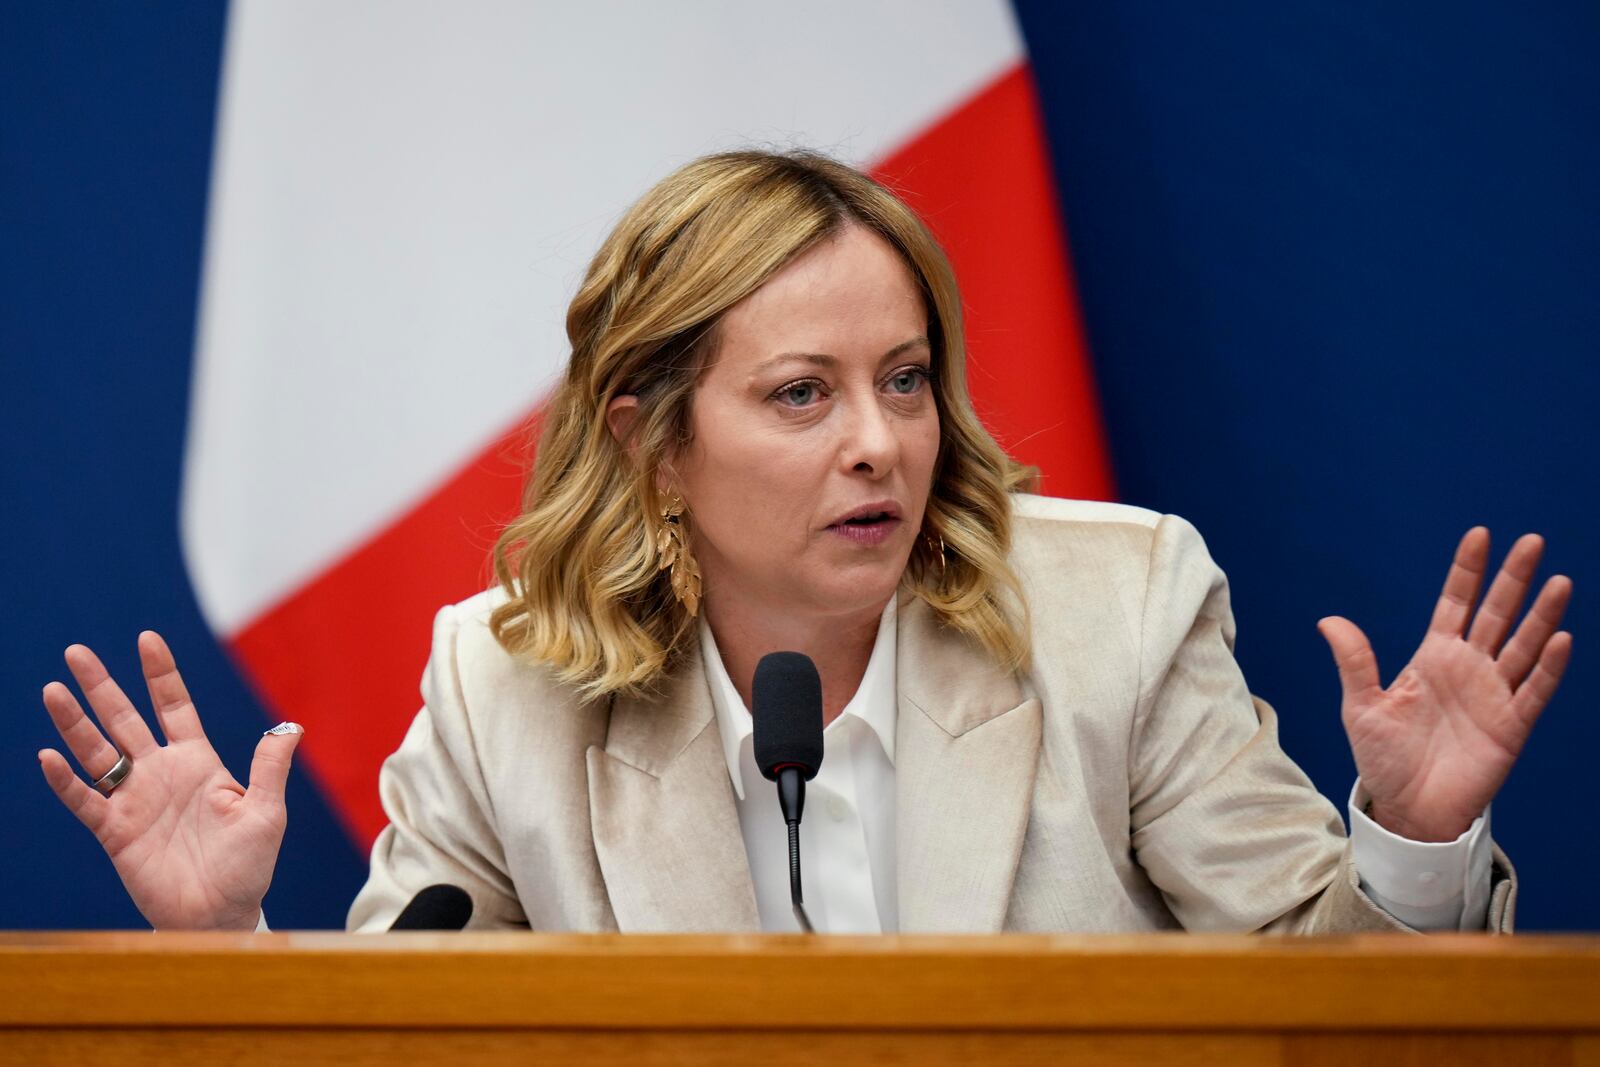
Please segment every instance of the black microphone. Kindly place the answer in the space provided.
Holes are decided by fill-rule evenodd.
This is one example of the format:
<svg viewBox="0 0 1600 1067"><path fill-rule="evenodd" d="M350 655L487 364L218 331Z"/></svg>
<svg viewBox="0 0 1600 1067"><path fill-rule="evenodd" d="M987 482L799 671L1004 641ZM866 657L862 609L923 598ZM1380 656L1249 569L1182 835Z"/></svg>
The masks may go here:
<svg viewBox="0 0 1600 1067"><path fill-rule="evenodd" d="M416 894L394 921L389 931L447 930L454 931L463 929L471 918L473 907L470 896L459 887L448 884L436 884L423 889Z"/></svg>
<svg viewBox="0 0 1600 1067"><path fill-rule="evenodd" d="M756 764L766 778L777 782L780 808L788 829L791 898L795 916L804 931L815 932L803 903L798 833L804 805L805 781L815 777L824 755L821 682L811 658L796 652L774 652L763 657L757 665L752 686L753 747Z"/></svg>

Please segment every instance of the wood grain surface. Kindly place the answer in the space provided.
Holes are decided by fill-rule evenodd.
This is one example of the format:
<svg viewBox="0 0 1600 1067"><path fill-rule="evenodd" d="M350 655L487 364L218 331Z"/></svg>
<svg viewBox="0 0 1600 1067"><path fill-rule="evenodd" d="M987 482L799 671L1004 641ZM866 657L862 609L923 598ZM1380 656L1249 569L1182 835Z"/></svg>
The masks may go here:
<svg viewBox="0 0 1600 1067"><path fill-rule="evenodd" d="M1347 1063L1375 1059L1396 1063L1600 1064L1600 937L1379 936L1293 939L1180 935L1112 937L805 937L799 936L276 933L272 934L0 933L0 1062L119 1063L449 1062L724 1063L751 1062Z"/></svg>

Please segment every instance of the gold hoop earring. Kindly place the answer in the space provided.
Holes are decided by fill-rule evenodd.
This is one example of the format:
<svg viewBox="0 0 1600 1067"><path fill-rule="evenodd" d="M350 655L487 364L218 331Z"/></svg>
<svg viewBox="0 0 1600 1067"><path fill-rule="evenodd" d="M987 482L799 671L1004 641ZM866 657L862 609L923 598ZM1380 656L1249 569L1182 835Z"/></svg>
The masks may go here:
<svg viewBox="0 0 1600 1067"><path fill-rule="evenodd" d="M670 584L674 595L692 617L696 616L701 595L701 574L688 548L686 533L682 519L686 507L682 498L674 494L662 508L661 525L656 534L656 549L658 557L658 571L670 570Z"/></svg>

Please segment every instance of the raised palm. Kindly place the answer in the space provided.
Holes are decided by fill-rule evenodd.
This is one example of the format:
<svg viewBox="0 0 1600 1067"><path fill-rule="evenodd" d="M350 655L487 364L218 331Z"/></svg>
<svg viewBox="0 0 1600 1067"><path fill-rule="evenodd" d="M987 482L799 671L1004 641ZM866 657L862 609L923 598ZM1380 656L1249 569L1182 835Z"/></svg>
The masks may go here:
<svg viewBox="0 0 1600 1067"><path fill-rule="evenodd" d="M1334 654L1343 689L1342 716L1360 776L1372 799L1371 816L1391 831L1417 841L1448 841L1463 833L1496 795L1539 715L1553 695L1570 658L1571 634L1556 631L1571 594L1571 580L1559 575L1547 581L1524 620L1511 632L1544 547L1541 538L1530 533L1516 542L1482 602L1474 611L1490 551L1488 531L1478 526L1462 538L1422 645L1389 687L1381 686L1376 658L1364 634L1350 621L1335 616L1318 623Z"/></svg>
<svg viewBox="0 0 1600 1067"><path fill-rule="evenodd" d="M96 835L140 912L158 929L253 929L272 875L287 820L283 792L298 732L267 735L257 747L248 791L226 770L208 740L170 652L160 636L147 631L138 639L141 663L156 715L168 742L160 745L134 707L89 648L73 645L66 653L67 664L110 739L101 734L66 686L55 681L44 689L43 700L63 740L90 777L97 780L116 764L119 752L132 758L131 772L104 797L77 777L60 753L46 749L38 755L46 779L63 803Z"/></svg>

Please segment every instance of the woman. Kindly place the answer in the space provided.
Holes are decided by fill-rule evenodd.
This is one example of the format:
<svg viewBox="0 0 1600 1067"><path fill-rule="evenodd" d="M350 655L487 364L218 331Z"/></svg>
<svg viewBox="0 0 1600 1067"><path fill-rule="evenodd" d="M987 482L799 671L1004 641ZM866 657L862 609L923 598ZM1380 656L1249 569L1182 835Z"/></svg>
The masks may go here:
<svg viewBox="0 0 1600 1067"><path fill-rule="evenodd" d="M370 878L349 913L352 929L383 929L421 887L446 881L469 891L476 926L643 930L791 928L777 806L749 760L750 681L758 658L780 648L809 654L822 678L827 751L805 827L809 898L824 930L1340 930L1405 926L1510 929L1513 880L1502 856L1492 877L1484 812L1567 664L1572 639L1557 629L1572 583L1553 577L1512 632L1542 544L1521 538L1474 613L1489 540L1481 528L1464 536L1422 648L1387 690L1361 631L1344 619L1322 620L1344 687L1343 715L1360 775L1350 847L1336 812L1277 747L1272 709L1250 697L1234 659L1226 582L1188 523L1129 507L1038 499L1018 492L1027 478L980 427L965 391L959 295L946 260L917 218L872 180L822 157L745 152L703 158L664 180L631 209L600 249L567 316L573 354L539 450L525 510L495 548L499 588L439 613L421 713L380 777L389 826L374 845ZM89 650L74 645L66 660L111 738L103 738L62 684L46 687L45 704L97 793L55 752L40 753L48 783L102 842L142 913L158 928L255 927L284 829L283 787L300 728L286 723L260 742L246 792L215 759L167 648L150 633L140 637L141 660L167 744L160 746Z"/></svg>

